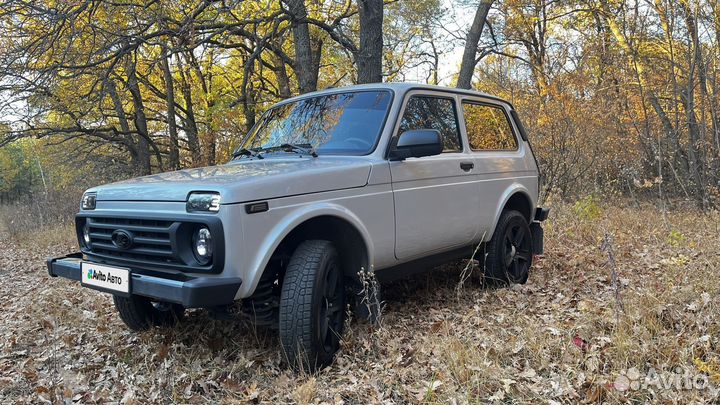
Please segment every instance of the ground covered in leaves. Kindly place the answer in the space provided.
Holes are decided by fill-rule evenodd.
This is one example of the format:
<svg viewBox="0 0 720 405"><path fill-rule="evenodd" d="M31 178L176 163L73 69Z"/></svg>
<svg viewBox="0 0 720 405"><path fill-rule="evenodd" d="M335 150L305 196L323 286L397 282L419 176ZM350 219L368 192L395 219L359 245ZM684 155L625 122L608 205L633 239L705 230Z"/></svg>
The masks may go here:
<svg viewBox="0 0 720 405"><path fill-rule="evenodd" d="M720 306L718 269L720 264L720 214L700 214L691 209L674 209L664 216L653 206L619 208L599 206L592 200L570 206L557 206L546 226L546 255L537 260L528 284L501 289L484 288L477 273L461 284L464 262L449 265L433 273L383 286L385 305L380 326L351 322L343 348L334 365L313 375L292 373L282 361L276 336L245 323L213 320L202 310L191 311L182 326L137 334L126 331L116 314L110 297L65 280L47 278L45 257L73 250L72 242L46 244L34 239L27 247L0 237L0 403L93 403L150 404L187 403L534 403L540 404L613 403L717 403L720 384Z"/></svg>

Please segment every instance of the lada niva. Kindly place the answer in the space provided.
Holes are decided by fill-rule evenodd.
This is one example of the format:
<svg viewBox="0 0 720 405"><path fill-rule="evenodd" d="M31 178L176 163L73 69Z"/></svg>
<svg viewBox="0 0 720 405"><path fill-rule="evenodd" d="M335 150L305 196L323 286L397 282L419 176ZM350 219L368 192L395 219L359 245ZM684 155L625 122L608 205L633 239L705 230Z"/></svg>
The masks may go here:
<svg viewBox="0 0 720 405"><path fill-rule="evenodd" d="M538 207L539 171L528 137L511 103L480 92L405 83L390 83L327 89L282 101L265 112L226 164L151 175L89 189L82 198L76 224L80 252L48 261L49 274L80 281L82 285L112 294L119 316L130 329L141 330L178 321L186 308L223 308L242 300L241 307L258 323L277 327L285 355L292 366L312 369L330 363L340 344L347 312L352 309L371 317L374 312L368 304L368 275L380 280L396 277L450 260L470 257L482 246L482 254L477 259L486 279L501 283L525 283L534 255L543 251L542 223L549 210Z"/></svg>

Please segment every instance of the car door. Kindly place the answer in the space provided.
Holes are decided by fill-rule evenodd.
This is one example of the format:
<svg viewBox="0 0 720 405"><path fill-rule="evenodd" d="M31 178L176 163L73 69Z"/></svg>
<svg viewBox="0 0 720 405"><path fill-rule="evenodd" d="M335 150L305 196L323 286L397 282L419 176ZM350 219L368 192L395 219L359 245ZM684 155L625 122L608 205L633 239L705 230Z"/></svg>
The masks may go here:
<svg viewBox="0 0 720 405"><path fill-rule="evenodd" d="M509 111L503 105L486 100L463 98L461 102L461 108L465 132L474 166L474 172L477 179L477 192L479 196L478 211L480 216L479 221L480 226L479 235L484 240L489 240L494 226L495 215L502 198L507 190L522 176L529 175L525 157L524 146L512 125L509 115Z"/></svg>
<svg viewBox="0 0 720 405"><path fill-rule="evenodd" d="M436 93L414 92L406 96L405 105L396 128L395 136L401 135L403 131L419 129L435 129L440 131L445 151L440 155L417 158L409 158L403 161L390 162L395 209L396 240L395 251L397 259L404 260L472 243L477 231L477 206L479 199L477 188L472 182L472 158L464 149L459 123L456 98Z"/></svg>

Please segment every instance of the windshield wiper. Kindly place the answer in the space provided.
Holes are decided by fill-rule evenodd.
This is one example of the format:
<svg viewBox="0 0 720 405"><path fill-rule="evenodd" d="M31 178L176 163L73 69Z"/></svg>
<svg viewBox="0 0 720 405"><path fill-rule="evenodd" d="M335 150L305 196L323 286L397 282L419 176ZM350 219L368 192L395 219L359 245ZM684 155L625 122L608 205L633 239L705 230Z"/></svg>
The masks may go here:
<svg viewBox="0 0 720 405"><path fill-rule="evenodd" d="M232 157L234 159L240 156L245 156L256 157L259 159L263 159L264 157L256 150L244 148L240 148L233 152Z"/></svg>
<svg viewBox="0 0 720 405"><path fill-rule="evenodd" d="M297 144L285 143L278 146L284 150L288 150L293 152L310 155L316 158L318 155L314 149L311 144L307 143L303 144Z"/></svg>
<svg viewBox="0 0 720 405"><path fill-rule="evenodd" d="M315 158L319 156L310 143L299 144L285 143L279 145L262 148L258 151L257 156L259 157L263 156L262 153L270 153L278 151L291 152L309 155Z"/></svg>

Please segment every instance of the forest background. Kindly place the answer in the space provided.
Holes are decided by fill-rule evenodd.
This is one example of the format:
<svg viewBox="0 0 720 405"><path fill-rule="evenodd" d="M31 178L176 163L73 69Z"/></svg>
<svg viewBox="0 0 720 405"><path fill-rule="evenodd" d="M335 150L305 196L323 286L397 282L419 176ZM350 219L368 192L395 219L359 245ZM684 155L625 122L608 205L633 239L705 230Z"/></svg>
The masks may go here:
<svg viewBox="0 0 720 405"><path fill-rule="evenodd" d="M224 163L265 108L284 98L326 87L384 81L412 81L476 89L511 100L523 117L543 171L542 199L613 199L652 200L659 208L686 201L704 211L720 202L720 6L713 0L417 0L409 0L137 1L44 1L10 0L0 5L0 203L6 228L35 229L73 217L82 190L95 184L161 171Z"/></svg>

